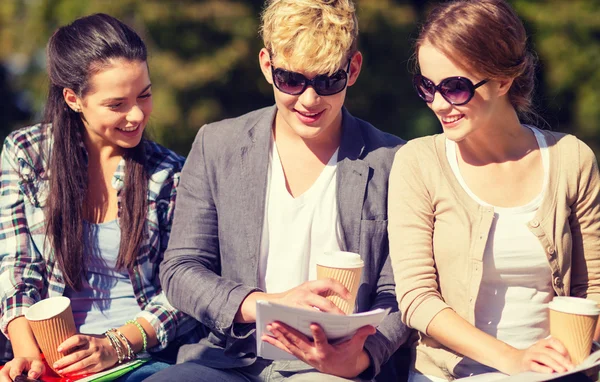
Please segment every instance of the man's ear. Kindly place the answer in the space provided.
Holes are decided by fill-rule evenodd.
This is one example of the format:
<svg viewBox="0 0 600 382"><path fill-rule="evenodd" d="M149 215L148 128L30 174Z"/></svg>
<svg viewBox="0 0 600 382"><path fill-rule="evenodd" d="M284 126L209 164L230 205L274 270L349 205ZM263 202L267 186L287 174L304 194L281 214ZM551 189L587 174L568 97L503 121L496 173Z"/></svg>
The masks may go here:
<svg viewBox="0 0 600 382"><path fill-rule="evenodd" d="M357 51L354 55L351 60L349 72L348 85L346 86L352 86L357 80L359 76L362 66L363 57L361 53L362 52Z"/></svg>
<svg viewBox="0 0 600 382"><path fill-rule="evenodd" d="M72 89L67 88L63 88L63 96L65 101L69 107L73 110L78 113L81 112L81 102L79 98Z"/></svg>
<svg viewBox="0 0 600 382"><path fill-rule="evenodd" d="M261 70L264 76L268 83L272 85L273 83L272 79L271 66L271 58L269 53L267 49L266 48L262 48L259 53L259 62Z"/></svg>

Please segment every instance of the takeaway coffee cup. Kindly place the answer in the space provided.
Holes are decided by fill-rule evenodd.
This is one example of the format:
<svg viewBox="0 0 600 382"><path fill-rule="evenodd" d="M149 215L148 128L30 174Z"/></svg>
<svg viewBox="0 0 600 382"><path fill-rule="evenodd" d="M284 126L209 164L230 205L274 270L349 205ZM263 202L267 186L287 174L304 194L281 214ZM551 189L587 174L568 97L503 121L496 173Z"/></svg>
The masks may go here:
<svg viewBox="0 0 600 382"><path fill-rule="evenodd" d="M59 297L53 297L42 300L34 304L26 311L25 316L29 323L38 344L50 367L59 359L64 355L56 350L60 344L73 335L77 333L72 312L69 298L61 296Z"/></svg>
<svg viewBox="0 0 600 382"><path fill-rule="evenodd" d="M600 311L600 309L595 301L573 297L555 297L549 304L550 330L551 336L561 341L567 349L573 363L577 365L590 355L594 332Z"/></svg>
<svg viewBox="0 0 600 382"><path fill-rule="evenodd" d="M345 300L338 294L331 291L324 296L332 301L338 308L347 314L353 313L363 267L364 263L359 254L341 251L326 252L317 259L317 280L331 278L337 280L348 289L351 294L350 300Z"/></svg>

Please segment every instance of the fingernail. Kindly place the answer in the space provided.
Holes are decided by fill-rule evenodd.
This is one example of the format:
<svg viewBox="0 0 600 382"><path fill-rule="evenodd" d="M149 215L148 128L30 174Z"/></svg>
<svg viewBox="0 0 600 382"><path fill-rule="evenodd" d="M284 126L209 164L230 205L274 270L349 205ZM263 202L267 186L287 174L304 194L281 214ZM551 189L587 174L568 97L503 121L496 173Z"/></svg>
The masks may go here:
<svg viewBox="0 0 600 382"><path fill-rule="evenodd" d="M59 346L57 349L58 352L62 352L63 350L63 348Z"/></svg>
<svg viewBox="0 0 600 382"><path fill-rule="evenodd" d="M58 369L59 367L58 363L54 363L53 366L54 369Z"/></svg>
<svg viewBox="0 0 600 382"><path fill-rule="evenodd" d="M32 379L36 379L39 376L37 372L31 371L30 371L28 375L28 377Z"/></svg>

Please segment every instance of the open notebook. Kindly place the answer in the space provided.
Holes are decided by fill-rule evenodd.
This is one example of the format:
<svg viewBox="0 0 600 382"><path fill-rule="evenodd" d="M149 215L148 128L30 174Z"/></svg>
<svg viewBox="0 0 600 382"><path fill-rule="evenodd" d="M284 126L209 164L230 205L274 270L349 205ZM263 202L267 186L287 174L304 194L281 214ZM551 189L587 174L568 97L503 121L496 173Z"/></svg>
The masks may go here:
<svg viewBox="0 0 600 382"><path fill-rule="evenodd" d="M73 379L69 378L70 381L77 382L107 382L112 381L133 370L139 367L149 360L151 357L143 357L118 365L107 370L89 375L84 377L80 379Z"/></svg>
<svg viewBox="0 0 600 382"><path fill-rule="evenodd" d="M286 324L301 332L311 338L310 324L314 323L318 324L323 328L328 339L333 342L349 339L360 328L367 325L377 327L389 312L391 309L376 309L372 311L347 315L337 315L316 310L297 308L264 301L257 301L256 337L258 353L262 358L276 360L293 360L297 358L261 340L262 334L270 334L265 327L274 321L278 321Z"/></svg>

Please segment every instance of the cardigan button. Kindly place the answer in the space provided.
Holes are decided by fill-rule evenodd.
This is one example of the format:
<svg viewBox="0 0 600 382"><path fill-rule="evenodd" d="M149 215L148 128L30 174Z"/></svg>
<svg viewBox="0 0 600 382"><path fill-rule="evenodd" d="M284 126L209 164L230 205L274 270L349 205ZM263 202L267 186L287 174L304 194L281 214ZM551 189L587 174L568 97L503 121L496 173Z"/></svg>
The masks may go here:
<svg viewBox="0 0 600 382"><path fill-rule="evenodd" d="M548 253L551 255L553 255L555 252L555 250L553 246L549 246L547 249Z"/></svg>
<svg viewBox="0 0 600 382"><path fill-rule="evenodd" d="M530 226L534 228L540 227L538 226L540 225L539 221L534 219L535 220L530 221Z"/></svg>
<svg viewBox="0 0 600 382"><path fill-rule="evenodd" d="M554 280L554 284L557 288L561 288L562 286L562 282L560 278L561 277L555 277Z"/></svg>

